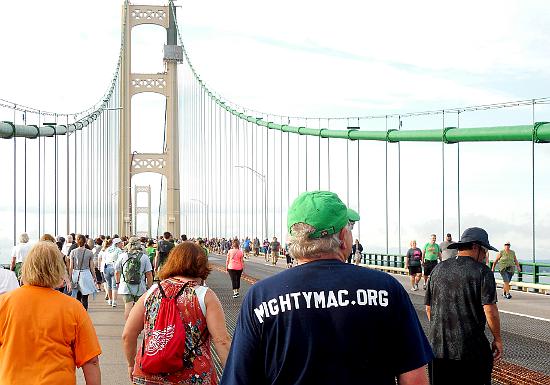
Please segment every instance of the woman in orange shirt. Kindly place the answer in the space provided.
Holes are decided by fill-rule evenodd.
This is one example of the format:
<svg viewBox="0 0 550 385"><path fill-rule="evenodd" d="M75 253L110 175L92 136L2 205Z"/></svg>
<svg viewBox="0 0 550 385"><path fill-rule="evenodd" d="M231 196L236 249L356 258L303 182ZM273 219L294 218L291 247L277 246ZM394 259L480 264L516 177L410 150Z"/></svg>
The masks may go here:
<svg viewBox="0 0 550 385"><path fill-rule="evenodd" d="M59 249L53 242L41 241L32 247L22 267L22 278L24 286L0 296L0 384L22 384L39 385L62 384L67 385L76 384L75 367L82 367L87 385L101 385L101 378L98 357L102 352L90 318L80 302L53 289L61 286L66 275L66 268L59 256Z"/></svg>
<svg viewBox="0 0 550 385"><path fill-rule="evenodd" d="M240 280L242 273L244 269L244 265L243 252L239 248L239 241L236 239L232 241L232 247L229 251L227 255L226 264L226 269L230 277L232 282L233 294L233 298L237 298L239 295L240 284Z"/></svg>

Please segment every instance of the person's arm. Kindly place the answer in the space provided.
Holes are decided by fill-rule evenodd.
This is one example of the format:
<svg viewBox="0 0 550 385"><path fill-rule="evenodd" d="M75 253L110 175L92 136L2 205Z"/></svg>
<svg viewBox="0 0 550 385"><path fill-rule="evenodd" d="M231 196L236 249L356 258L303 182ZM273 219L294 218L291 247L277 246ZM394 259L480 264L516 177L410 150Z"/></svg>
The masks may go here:
<svg viewBox="0 0 550 385"><path fill-rule="evenodd" d="M117 270L116 272L115 270L115 282L117 285L120 284L121 277L121 273Z"/></svg>
<svg viewBox="0 0 550 385"><path fill-rule="evenodd" d="M425 308L428 320L431 321L431 306L429 305L425 305Z"/></svg>
<svg viewBox="0 0 550 385"><path fill-rule="evenodd" d="M500 252L498 252L494 261L493 262L491 269L493 271L494 271L497 263L501 257L501 256Z"/></svg>
<svg viewBox="0 0 550 385"><path fill-rule="evenodd" d="M132 374L134 366L137 349L137 343L138 337L144 327L143 321L145 309L144 302L145 295L143 295L133 307L130 312L124 328L122 336L123 346L128 366L128 374L131 381L132 379Z"/></svg>
<svg viewBox="0 0 550 385"><path fill-rule="evenodd" d="M12 249L11 258L10 270L13 271L15 270L16 260L16 256L15 247Z"/></svg>
<svg viewBox="0 0 550 385"><path fill-rule="evenodd" d="M425 259L426 245L422 250L421 263L424 264Z"/></svg>
<svg viewBox="0 0 550 385"><path fill-rule="evenodd" d="M516 257L514 255L514 261L516 265L518 272L521 272L521 268L519 263Z"/></svg>
<svg viewBox="0 0 550 385"><path fill-rule="evenodd" d="M82 366L82 370L85 378L86 385L101 385L101 373L100 369L98 355L88 361Z"/></svg>
<svg viewBox="0 0 550 385"><path fill-rule="evenodd" d="M93 260L93 252L89 260L89 267L91 274L93 278L94 283L97 284L97 280L95 272L95 266Z"/></svg>
<svg viewBox="0 0 550 385"><path fill-rule="evenodd" d="M230 259L230 254L231 250L229 250L227 254L226 261L226 269L227 271L228 267Z"/></svg>
<svg viewBox="0 0 550 385"><path fill-rule="evenodd" d="M426 366L422 366L422 367L415 369L405 373L400 374L398 377L398 385L428 385L428 378L427 373Z"/></svg>
<svg viewBox="0 0 550 385"><path fill-rule="evenodd" d="M153 263L153 268L155 273L157 272L158 266L159 253L158 248L155 253L155 255Z"/></svg>
<svg viewBox="0 0 550 385"><path fill-rule="evenodd" d="M205 296L205 305L207 310L206 317L207 326L221 363L223 367L225 366L231 342L231 338L227 331L224 313L220 301L212 290L208 289Z"/></svg>
<svg viewBox="0 0 550 385"><path fill-rule="evenodd" d="M69 277L72 281L72 275L74 267L73 258L73 253L69 253Z"/></svg>
<svg viewBox="0 0 550 385"><path fill-rule="evenodd" d="M152 271L149 271L145 273L146 279L146 287L149 288L152 286L153 282L153 276Z"/></svg>
<svg viewBox="0 0 550 385"><path fill-rule="evenodd" d="M502 356L503 350L503 345L500 330L500 321L498 309L496 304L487 304L482 306L486 317L488 326L494 338L492 343L492 347L493 355L495 361L499 360Z"/></svg>

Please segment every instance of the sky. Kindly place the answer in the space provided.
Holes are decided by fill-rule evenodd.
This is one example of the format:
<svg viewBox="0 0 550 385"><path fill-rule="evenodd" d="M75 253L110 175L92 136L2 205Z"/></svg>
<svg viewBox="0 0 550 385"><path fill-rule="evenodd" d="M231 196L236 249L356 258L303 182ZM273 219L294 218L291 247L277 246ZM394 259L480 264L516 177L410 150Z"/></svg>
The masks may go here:
<svg viewBox="0 0 550 385"><path fill-rule="evenodd" d="M550 96L550 52L544 48L550 39L549 8L545 1L445 1L395 1L380 2L276 1L178 1L178 20L185 45L196 70L211 90L246 109L286 116L310 117L310 124L318 118L370 116L488 104ZM4 21L0 24L1 76L0 98L36 108L61 113L82 111L97 102L108 87L118 58L122 1L113 0L44 2L33 0L3 4ZM461 144L460 178L461 227L485 226L498 249L508 239L524 259L532 259L532 148L530 143ZM427 242L431 233L451 232L458 239L456 146L446 146L445 173L446 230L441 229L442 182L441 145L432 143L405 143L401 145L401 243L398 239L396 145L389 148L389 249L407 249L409 238ZM360 204L362 209L361 238L367 250L384 251L386 245L384 143L362 143ZM535 145L535 235L537 259L550 259L550 226L545 219L550 213L550 144ZM158 27L146 26L133 29L133 72L157 72L162 70L162 47L166 33ZM533 109L529 106L461 114L460 127L471 127L533 123ZM163 99L144 95L142 113L133 125L137 133L159 124L154 118L163 107ZM442 128L441 116L403 118L403 129L425 129ZM134 137L134 149L152 151L161 146L161 136L144 134ZM5 255L12 240L12 225L7 221L0 225L0 255ZM0 211L9 218L13 209L11 190L0 193ZM550 120L550 109L545 105L535 106L535 121ZM385 120L360 120L362 129L385 129ZM11 146L0 142L0 160L11 165ZM346 194L337 175L331 185L341 196ZM12 112L0 106L0 120L11 120ZM331 175L336 175L346 166L336 159ZM345 127L347 120L332 120L332 128ZM357 204L357 193L352 193L349 204ZM446 121L455 124L456 115L449 114ZM158 185L158 178L149 182Z"/></svg>

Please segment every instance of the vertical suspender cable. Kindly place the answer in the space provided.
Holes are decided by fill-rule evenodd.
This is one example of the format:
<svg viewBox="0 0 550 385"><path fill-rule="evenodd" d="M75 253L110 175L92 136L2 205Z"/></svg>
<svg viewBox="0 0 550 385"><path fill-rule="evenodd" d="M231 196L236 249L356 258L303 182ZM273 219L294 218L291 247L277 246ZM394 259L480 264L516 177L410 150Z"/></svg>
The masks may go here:
<svg viewBox="0 0 550 385"><path fill-rule="evenodd" d="M305 190L307 193L308 189L308 135L305 135ZM308 126L307 117L305 120L305 127L307 127Z"/></svg>
<svg viewBox="0 0 550 385"><path fill-rule="evenodd" d="M457 145L457 209L458 227L458 231L457 238L460 237L461 233L461 218L460 195L460 142L458 142ZM457 116L457 128L460 128L460 115L461 111L459 110L458 109Z"/></svg>
<svg viewBox="0 0 550 385"><path fill-rule="evenodd" d="M27 139L25 136L24 143L24 231L27 232ZM26 123L27 111L24 111L23 120L24 118L24 123L26 126Z"/></svg>
<svg viewBox="0 0 550 385"><path fill-rule="evenodd" d="M330 178L331 180L330 165L330 138L327 137L327 174L328 188L329 192L331 188ZM327 129L330 129L330 119L328 119L327 122Z"/></svg>
<svg viewBox="0 0 550 385"><path fill-rule="evenodd" d="M361 141L357 139L357 211L360 212L360 180L361 182L360 173L360 145ZM361 240L361 224L359 221L358 232L358 239ZM358 117L358 125L356 126L360 127L360 120Z"/></svg>
<svg viewBox="0 0 550 385"><path fill-rule="evenodd" d="M535 135L535 131L533 130L532 144L532 205L532 254L532 260L534 264L536 261L536 251L535 246L536 248L535 217L535 142L536 140ZM533 128L535 127L535 99L532 102L532 120ZM538 278L536 275L534 279Z"/></svg>
<svg viewBox="0 0 550 385"><path fill-rule="evenodd" d="M17 245L16 244L17 235L16 237L17 227L17 183L17 145L15 132L15 128L13 128L13 245ZM14 103L13 116L13 124L15 127L16 121L16 109L17 107Z"/></svg>
<svg viewBox="0 0 550 385"><path fill-rule="evenodd" d="M321 144L321 139L322 135L320 134L318 137L318 190L321 190ZM321 128L321 118L319 118L318 123L318 127L320 131Z"/></svg>
<svg viewBox="0 0 550 385"><path fill-rule="evenodd" d="M346 204L349 208L349 181L350 177L349 172L349 135L348 136L346 140ZM347 128L348 134L349 134L349 126L350 126L349 122L349 118L347 118Z"/></svg>
<svg viewBox="0 0 550 385"><path fill-rule="evenodd" d="M386 254L389 253L389 234L388 203L388 143L386 139L385 144L385 205L386 227ZM386 134L388 131L388 117L386 114L385 120Z"/></svg>
<svg viewBox="0 0 550 385"><path fill-rule="evenodd" d="M442 112L442 140L441 144L442 164L442 239L445 239L445 144L444 140L445 124L445 109Z"/></svg>
<svg viewBox="0 0 550 385"><path fill-rule="evenodd" d="M268 227L268 204L269 190L268 185L269 187L269 144L268 146L269 138L269 131L268 127L265 128L266 136L266 143L265 141L266 150L265 148L266 153L266 157L265 190L265 200L266 230L266 234L269 234ZM269 115L267 115L267 119L269 123Z"/></svg>
<svg viewBox="0 0 550 385"><path fill-rule="evenodd" d="M398 240L399 254L401 255L402 252L401 247L401 157L400 146L401 142L400 141L396 144L398 144ZM402 123L401 116L399 116L398 127L400 131L402 127Z"/></svg>
<svg viewBox="0 0 550 385"><path fill-rule="evenodd" d="M58 233L58 138L55 132L54 133L54 187L55 185L54 192L54 234L57 235ZM55 122L57 127L58 119L57 114L55 114Z"/></svg>
<svg viewBox="0 0 550 385"><path fill-rule="evenodd" d="M280 173L279 187L280 187L280 227L281 231L280 233L281 241L282 243L284 235L283 220L283 211L282 207L283 201L283 161L282 157L283 149L283 132L284 131L280 130L280 136L279 134L280 144L279 159L280 159L279 163ZM280 122L279 122L282 126L282 117L280 117Z"/></svg>
<svg viewBox="0 0 550 385"><path fill-rule="evenodd" d="M275 188L276 184L276 138L275 131L273 131L273 184L272 182L273 187L272 192L273 190L273 236L275 236L276 232L276 192Z"/></svg>
<svg viewBox="0 0 550 385"><path fill-rule="evenodd" d="M41 161L42 157L41 144L41 139L42 138L38 137L38 237L40 237L42 231L41 222L42 224L41 217L41 187L42 183L41 178ZM41 113L42 112L38 111L38 133L39 135L41 124Z"/></svg>
<svg viewBox="0 0 550 385"><path fill-rule="evenodd" d="M290 132L287 132L287 208L290 207L290 199L289 201L290 195ZM290 125L290 118L289 117L286 124Z"/></svg>
<svg viewBox="0 0 550 385"><path fill-rule="evenodd" d="M238 182L236 183L237 187L237 233L240 241L241 237L241 200L242 200L240 188L241 188L240 178L241 172L241 167L236 170L237 174L237 178ZM240 133L241 119L236 117L236 127L237 157L236 162L239 166L241 161L240 156L241 151L240 150Z"/></svg>
<svg viewBox="0 0 550 385"><path fill-rule="evenodd" d="M66 187L66 200L65 204L66 210L66 230L65 234L69 234L70 232L70 176L69 172L70 170L69 163L70 165L69 154L70 151L69 146L70 145L69 138L69 134L68 130L69 122L68 115L66 115L66 121L65 121L67 129L66 136Z"/></svg>

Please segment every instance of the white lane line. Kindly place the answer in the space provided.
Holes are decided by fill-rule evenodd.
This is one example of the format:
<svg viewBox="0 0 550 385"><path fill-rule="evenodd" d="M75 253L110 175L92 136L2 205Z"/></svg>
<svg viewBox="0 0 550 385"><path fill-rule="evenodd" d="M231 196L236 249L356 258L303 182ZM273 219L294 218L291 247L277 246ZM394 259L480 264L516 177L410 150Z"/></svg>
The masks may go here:
<svg viewBox="0 0 550 385"><path fill-rule="evenodd" d="M530 318L533 319L543 321L550 322L550 319L543 318L520 313L502 310L499 309L499 312L513 315Z"/></svg>

